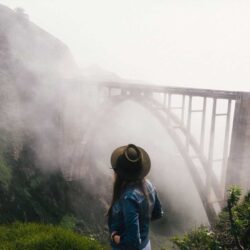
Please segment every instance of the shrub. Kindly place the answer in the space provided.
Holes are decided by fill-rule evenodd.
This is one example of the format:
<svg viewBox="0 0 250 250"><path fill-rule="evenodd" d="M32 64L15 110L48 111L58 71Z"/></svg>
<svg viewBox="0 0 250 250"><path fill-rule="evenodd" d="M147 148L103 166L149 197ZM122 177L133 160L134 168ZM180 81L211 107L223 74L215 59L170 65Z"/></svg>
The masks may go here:
<svg viewBox="0 0 250 250"><path fill-rule="evenodd" d="M75 229L76 225L76 221L77 221L75 217L72 215L65 215L62 219L60 223L60 226L66 229L73 230Z"/></svg>
<svg viewBox="0 0 250 250"><path fill-rule="evenodd" d="M223 249L219 241L217 241L215 234L210 230L207 228L203 226L200 227L192 231L187 234L184 235L182 239L178 237L176 237L172 238L172 241L182 250L187 250L192 249L196 250L201 249L205 250L205 249L209 250L210 249L216 250Z"/></svg>
<svg viewBox="0 0 250 250"><path fill-rule="evenodd" d="M211 229L203 226L186 234L181 238L177 236L171 239L181 250L211 249L215 250L220 249L236 249L241 250L246 249L250 249L250 194L249 192L240 203L241 190L238 186L232 186L228 191L227 205L218 216L218 220L215 224L211 226Z"/></svg>
<svg viewBox="0 0 250 250"><path fill-rule="evenodd" d="M213 226L213 230L225 248L235 247L235 249L250 249L250 193L247 194L241 202L239 202L241 193L241 190L237 187L233 186L228 190L229 196L227 201L227 205L222 211L219 215L218 222Z"/></svg>
<svg viewBox="0 0 250 250"><path fill-rule="evenodd" d="M105 250L94 238L81 236L69 230L60 227L49 225L38 224L32 223L25 224L19 223L15 223L10 225L0 226L0 250Z"/></svg>

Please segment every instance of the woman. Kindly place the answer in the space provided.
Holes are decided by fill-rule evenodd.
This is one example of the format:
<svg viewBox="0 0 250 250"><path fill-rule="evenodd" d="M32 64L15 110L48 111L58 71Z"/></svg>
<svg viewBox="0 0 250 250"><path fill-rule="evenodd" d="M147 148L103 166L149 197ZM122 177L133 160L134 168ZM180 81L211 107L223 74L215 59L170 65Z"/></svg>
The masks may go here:
<svg viewBox="0 0 250 250"><path fill-rule="evenodd" d="M155 188L145 177L150 171L151 164L149 156L145 150L132 144L115 149L111 156L111 163L114 173L113 198L108 213L108 223L110 235L110 242L113 250L151 250L149 235L149 226L150 220L158 219L162 217L163 213Z"/></svg>

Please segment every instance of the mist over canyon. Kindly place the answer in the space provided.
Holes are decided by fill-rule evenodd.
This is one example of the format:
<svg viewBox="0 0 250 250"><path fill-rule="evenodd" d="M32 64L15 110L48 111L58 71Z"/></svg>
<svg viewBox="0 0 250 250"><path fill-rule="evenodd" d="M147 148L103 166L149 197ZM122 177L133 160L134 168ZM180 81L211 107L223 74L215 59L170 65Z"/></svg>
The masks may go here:
<svg viewBox="0 0 250 250"><path fill-rule="evenodd" d="M96 128L94 135L89 141L83 141L84 136L97 112L98 95L91 93L94 82L111 80L120 81L125 80L114 74L94 66L85 71L79 68L66 45L53 36L31 22L28 17L22 9L12 10L0 4L0 143L1 159L5 159L7 154L12 163L12 173L18 170L13 165L20 166L27 179L27 183L22 185L30 185L33 173L35 179L41 172L43 176L61 172L61 176L58 180L48 177L45 182L49 181L61 183L68 192L66 198L61 194L57 194L61 203L66 204L70 212L81 219L80 223L88 226L95 223L94 229L98 234L105 230L105 213L110 201L112 186L112 172L110 168L110 156L114 148L131 143L141 146L146 149L152 159L152 169L148 178L153 181L158 191L166 213L165 218L154 226L153 230L156 235L167 236L207 222L206 216L199 197L185 163L173 142L161 125L145 108L131 101L115 106L107 113L103 114L103 119L99 124L95 124ZM80 179L67 180L67 175L73 167L84 173ZM0 184L14 185L11 175L1 175ZM29 215L21 215L17 219L29 220ZM58 217L58 222L66 214L67 208ZM85 151L78 147L84 147ZM31 215L30 220L35 219Z"/></svg>

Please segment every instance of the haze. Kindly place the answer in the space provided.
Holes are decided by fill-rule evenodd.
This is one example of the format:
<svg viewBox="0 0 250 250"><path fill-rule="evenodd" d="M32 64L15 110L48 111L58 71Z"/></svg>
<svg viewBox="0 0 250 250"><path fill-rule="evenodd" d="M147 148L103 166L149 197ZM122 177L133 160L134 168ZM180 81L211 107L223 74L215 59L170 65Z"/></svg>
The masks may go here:
<svg viewBox="0 0 250 250"><path fill-rule="evenodd" d="M167 0L128 0L124 1L116 0L97 1L75 0L45 0L41 1L27 0L0 0L0 2L12 8L21 7L26 11L32 21L67 44L79 66L83 69L83 73L91 68L99 67L116 74L125 79L132 80L139 80L147 83L177 86L245 91L250 91L250 11L250 2L246 0L208 0L192 0L188 1L180 0L173 1Z"/></svg>

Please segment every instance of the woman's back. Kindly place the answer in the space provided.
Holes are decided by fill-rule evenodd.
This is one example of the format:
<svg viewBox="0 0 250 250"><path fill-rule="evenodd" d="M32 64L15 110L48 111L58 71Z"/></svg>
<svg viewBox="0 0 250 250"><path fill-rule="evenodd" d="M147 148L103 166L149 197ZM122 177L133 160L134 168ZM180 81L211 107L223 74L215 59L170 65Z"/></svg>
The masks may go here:
<svg viewBox="0 0 250 250"><path fill-rule="evenodd" d="M145 187L147 196L146 197L141 187L136 184L138 183L132 183L128 184L125 190L120 198L114 205L112 211L112 215L110 219L110 225L111 231L117 231L121 237L120 244L112 244L114 249L124 249L128 250L130 249L137 250L145 248L149 241L149 226L150 220L161 218L163 213L161 207L155 188L149 180L145 180Z"/></svg>

